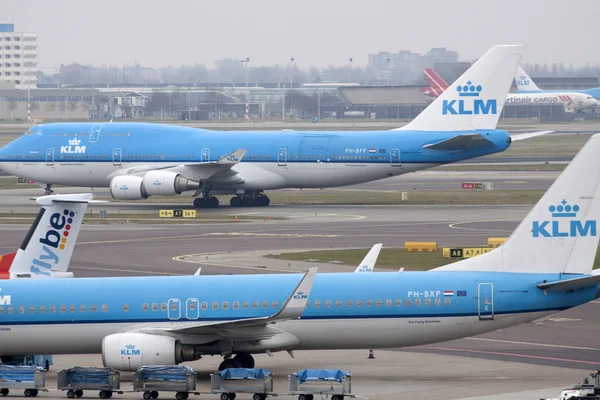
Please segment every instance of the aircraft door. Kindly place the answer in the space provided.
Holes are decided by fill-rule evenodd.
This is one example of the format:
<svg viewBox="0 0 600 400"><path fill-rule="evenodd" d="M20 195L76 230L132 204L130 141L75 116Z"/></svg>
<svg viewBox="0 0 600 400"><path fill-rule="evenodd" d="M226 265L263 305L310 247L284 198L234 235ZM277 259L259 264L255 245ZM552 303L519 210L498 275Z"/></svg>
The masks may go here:
<svg viewBox="0 0 600 400"><path fill-rule="evenodd" d="M400 155L400 149L391 149L390 155L390 159L392 166L401 166Z"/></svg>
<svg viewBox="0 0 600 400"><path fill-rule="evenodd" d="M191 298L186 300L186 318L189 319L198 319L199 317L199 300L195 298Z"/></svg>
<svg viewBox="0 0 600 400"><path fill-rule="evenodd" d="M113 166L121 166L122 164L122 149L120 148L116 148L114 149L113 150Z"/></svg>
<svg viewBox="0 0 600 400"><path fill-rule="evenodd" d="M209 162L210 160L210 148L203 148L201 151L201 162Z"/></svg>
<svg viewBox="0 0 600 400"><path fill-rule="evenodd" d="M181 318L181 302L179 299L173 298L168 300L168 318L171 320L177 320Z"/></svg>
<svg viewBox="0 0 600 400"><path fill-rule="evenodd" d="M89 143L97 143L99 139L100 133L101 130L103 125L101 124L99 125L93 125L90 132L89 139Z"/></svg>
<svg viewBox="0 0 600 400"><path fill-rule="evenodd" d="M287 161L288 149L286 148L279 148L278 151L278 166L287 166Z"/></svg>
<svg viewBox="0 0 600 400"><path fill-rule="evenodd" d="M45 157L46 159L46 165L49 166L54 166L54 148L50 148L46 149Z"/></svg>
<svg viewBox="0 0 600 400"><path fill-rule="evenodd" d="M493 283L480 283L478 286L478 308L479 320L494 320L494 302Z"/></svg>

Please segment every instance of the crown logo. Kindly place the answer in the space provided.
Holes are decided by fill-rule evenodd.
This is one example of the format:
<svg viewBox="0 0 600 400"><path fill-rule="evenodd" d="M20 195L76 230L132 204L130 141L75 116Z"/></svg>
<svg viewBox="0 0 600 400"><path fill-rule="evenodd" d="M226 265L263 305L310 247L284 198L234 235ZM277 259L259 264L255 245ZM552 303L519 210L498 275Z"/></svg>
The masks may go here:
<svg viewBox="0 0 600 400"><path fill-rule="evenodd" d="M71 145L75 146L80 144L81 142L81 140L74 138L76 139L72 139L68 141L69 145Z"/></svg>
<svg viewBox="0 0 600 400"><path fill-rule="evenodd" d="M473 85L471 81L469 79L464 86L459 85L456 89L459 94L459 96L468 97L478 97L482 89L482 85Z"/></svg>
<svg viewBox="0 0 600 400"><path fill-rule="evenodd" d="M528 78L525 76L520 76L521 81L522 80L526 80Z"/></svg>
<svg viewBox="0 0 600 400"><path fill-rule="evenodd" d="M552 217L560 218L571 217L575 217L580 208L578 205L572 205L574 206L569 205L567 201L563 199L558 206L550 205L548 210L552 213Z"/></svg>
<svg viewBox="0 0 600 400"><path fill-rule="evenodd" d="M131 350L135 349L135 345L129 344L125 346L127 348L125 349Z"/></svg>

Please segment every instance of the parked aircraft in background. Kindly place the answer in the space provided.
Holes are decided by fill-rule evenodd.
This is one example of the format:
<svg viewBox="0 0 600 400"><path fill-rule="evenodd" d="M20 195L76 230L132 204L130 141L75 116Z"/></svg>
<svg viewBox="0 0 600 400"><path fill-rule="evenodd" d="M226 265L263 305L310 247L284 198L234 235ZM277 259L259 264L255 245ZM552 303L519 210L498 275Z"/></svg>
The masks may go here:
<svg viewBox="0 0 600 400"><path fill-rule="evenodd" d="M527 138L532 134L510 136L505 130L495 130L516 67L523 53L523 46L495 46L476 62L456 83L406 126L390 131L351 132L325 131L320 132L264 131L224 132L156 124L132 123L59 123L34 126L23 135L0 150L0 168L11 174L46 184L49 193L53 184L84 187L109 187L114 199L137 200L159 195L166 196L194 190L196 207L216 207L220 204L214 194L232 194L231 206L266 206L271 203L264 190L287 188L321 188L358 184L503 151L509 147L511 141Z"/></svg>
<svg viewBox="0 0 600 400"><path fill-rule="evenodd" d="M104 366L131 371L142 365L175 364L209 355L226 356L219 368L254 367L253 354L300 350L384 348L427 344L480 334L535 320L595 299L600 295L600 275L592 271L598 244L598 221L600 214L600 135L594 135L502 246L488 253L424 272L337 273L319 274L314 267L305 274L289 274L133 277L28 280L13 279L3 282L0 298L0 354L77 354L102 353Z"/></svg>
<svg viewBox="0 0 600 400"><path fill-rule="evenodd" d="M373 246L358 266L354 272L364 273L365 272L373 272L376 262L383 244L379 243Z"/></svg>
<svg viewBox="0 0 600 400"><path fill-rule="evenodd" d="M600 103L592 96L581 91L569 90L570 91L550 90L547 91L533 90L524 91L520 90L515 93L509 93L506 98L505 104L529 104L534 105L563 104L567 113L581 112L586 109L592 109L600 107ZM448 86L444 80L431 69L426 69L424 72L431 86L429 89L422 90L422 94L432 97L437 97L442 92L446 90ZM518 86L519 83L532 82L530 78L520 79L524 77L517 72L515 79Z"/></svg>
<svg viewBox="0 0 600 400"><path fill-rule="evenodd" d="M53 195L37 198L36 202L42 206L23 242L16 253L12 253L0 256L0 279L27 278L73 278L73 273L67 271L88 203L98 203L103 201L93 200L93 194L80 194Z"/></svg>
<svg viewBox="0 0 600 400"><path fill-rule="evenodd" d="M516 93L579 93L587 95L592 97L597 100L600 100L600 87L580 90L571 89L563 90L543 90L538 87L527 73L523 70L521 66L518 66L515 75L515 81L517 85L518 89Z"/></svg>

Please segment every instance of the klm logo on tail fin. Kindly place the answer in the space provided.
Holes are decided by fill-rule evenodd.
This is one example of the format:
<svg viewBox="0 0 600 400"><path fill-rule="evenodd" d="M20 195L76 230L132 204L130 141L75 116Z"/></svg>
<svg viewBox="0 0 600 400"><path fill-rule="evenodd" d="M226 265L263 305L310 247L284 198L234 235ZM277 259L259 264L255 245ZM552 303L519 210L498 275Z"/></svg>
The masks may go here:
<svg viewBox="0 0 600 400"><path fill-rule="evenodd" d="M497 114L497 103L495 99L483 100L478 98L483 88L481 85L474 85L469 79L464 86L459 85L456 89L460 98L457 100L443 100L442 105L442 115L464 115Z"/></svg>
<svg viewBox="0 0 600 400"><path fill-rule="evenodd" d="M517 86L527 86L530 84L530 80L527 79L527 76L520 76L518 81L517 82Z"/></svg>
<svg viewBox="0 0 600 400"><path fill-rule="evenodd" d="M75 213L70 210L66 209L61 213L55 213L50 216L49 220L50 228L38 239L42 246L42 253L38 257L33 259L32 264L30 268L30 272L35 275L41 275L50 276L53 265L58 265L60 260L60 251L64 250L66 246L69 234Z"/></svg>
<svg viewBox="0 0 600 400"><path fill-rule="evenodd" d="M597 236L597 221L592 220L582 221L575 219L580 209L579 205L570 205L566 200L562 200L559 205L551 205L548 209L551 214L552 220L540 221L533 221L532 232L534 238L541 237L584 237L589 236L593 237Z"/></svg>

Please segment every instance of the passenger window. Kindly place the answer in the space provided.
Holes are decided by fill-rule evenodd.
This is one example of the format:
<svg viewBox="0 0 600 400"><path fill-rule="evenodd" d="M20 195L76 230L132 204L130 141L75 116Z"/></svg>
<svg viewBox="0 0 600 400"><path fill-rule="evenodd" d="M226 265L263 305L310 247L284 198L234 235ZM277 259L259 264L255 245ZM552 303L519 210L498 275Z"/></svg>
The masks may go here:
<svg viewBox="0 0 600 400"><path fill-rule="evenodd" d="M392 300L390 299L386 299L386 305L387 307L391 307L392 305ZM400 303L401 305L401 302Z"/></svg>
<svg viewBox="0 0 600 400"><path fill-rule="evenodd" d="M411 299L406 299L406 303L405 301L406 306L411 306Z"/></svg>
<svg viewBox="0 0 600 400"><path fill-rule="evenodd" d="M366 301L366 306L368 307L372 307L373 302L371 301L373 300L369 299Z"/></svg>
<svg viewBox="0 0 600 400"><path fill-rule="evenodd" d="M349 308L353 306L353 301L351 300L347 300L347 307Z"/></svg>
<svg viewBox="0 0 600 400"><path fill-rule="evenodd" d="M420 306L421 304L421 299L415 299L415 306Z"/></svg>
<svg viewBox="0 0 600 400"><path fill-rule="evenodd" d="M320 308L321 304L321 301L319 300L315 300L314 303L315 308Z"/></svg>
<svg viewBox="0 0 600 400"><path fill-rule="evenodd" d="M149 307L148 303L144 303L142 306L142 310L145 311L149 311Z"/></svg>
<svg viewBox="0 0 600 400"><path fill-rule="evenodd" d="M13 306L9 306L8 309L8 314L14 314L14 308Z"/></svg>
<svg viewBox="0 0 600 400"><path fill-rule="evenodd" d="M193 301L189 303L189 306L190 310L196 310L196 303L197 302Z"/></svg>
<svg viewBox="0 0 600 400"><path fill-rule="evenodd" d="M377 307L381 307L383 303L381 299L377 299L376 301L376 305Z"/></svg>
<svg viewBox="0 0 600 400"><path fill-rule="evenodd" d="M123 310L124 312L128 312L129 310L129 306L128 304L124 304L123 306Z"/></svg>
<svg viewBox="0 0 600 400"><path fill-rule="evenodd" d="M402 305L402 299L396 299L396 307L401 307ZM406 305L410 305L410 301L408 299Z"/></svg>
<svg viewBox="0 0 600 400"><path fill-rule="evenodd" d="M426 298L425 301L425 306L430 306L431 304L431 300L430 298Z"/></svg>
<svg viewBox="0 0 600 400"><path fill-rule="evenodd" d="M101 307L101 311L103 312L107 312L108 310L108 306L105 304L104 303Z"/></svg>
<svg viewBox="0 0 600 400"><path fill-rule="evenodd" d="M158 303L152 303L152 311L158 311Z"/></svg>
<svg viewBox="0 0 600 400"><path fill-rule="evenodd" d="M343 305L343 304L342 300L337 300L336 303L337 308L341 308Z"/></svg>
<svg viewBox="0 0 600 400"><path fill-rule="evenodd" d="M451 302L450 303L450 298L445 298L444 300L444 304L447 306L449 306Z"/></svg>
<svg viewBox="0 0 600 400"><path fill-rule="evenodd" d="M268 307L268 301L263 301L262 303L262 307L263 309L267 309Z"/></svg>
<svg viewBox="0 0 600 400"><path fill-rule="evenodd" d="M80 305L80 312L86 312L86 305Z"/></svg>
<svg viewBox="0 0 600 400"><path fill-rule="evenodd" d="M229 308L229 303L227 302L223 302L222 305L223 310L228 310Z"/></svg>
<svg viewBox="0 0 600 400"><path fill-rule="evenodd" d="M219 308L219 303L217 302L213 302L212 305L212 309L214 310L218 310Z"/></svg>
<svg viewBox="0 0 600 400"><path fill-rule="evenodd" d="M362 300L357 300L356 302L356 306L360 308L361 308L363 304Z"/></svg>
<svg viewBox="0 0 600 400"><path fill-rule="evenodd" d="M95 312L97 311L97 307L94 303L92 306L91 304L91 312Z"/></svg>
<svg viewBox="0 0 600 400"><path fill-rule="evenodd" d="M273 301L272 303L272 307L275 309L278 309L279 308L279 304L278 301Z"/></svg>
<svg viewBox="0 0 600 400"><path fill-rule="evenodd" d="M201 309L203 310L207 310L207 302L202 302L201 305Z"/></svg>
<svg viewBox="0 0 600 400"><path fill-rule="evenodd" d="M259 307L259 305L257 301L255 301L254 303L253 301L252 308L254 309L258 309Z"/></svg>
<svg viewBox="0 0 600 400"><path fill-rule="evenodd" d="M23 306L19 306L19 312L20 314L24 314L25 312L25 307Z"/></svg>
<svg viewBox="0 0 600 400"><path fill-rule="evenodd" d="M234 310L238 310L239 308L239 303L240 302L236 301L232 303L232 307Z"/></svg>
<svg viewBox="0 0 600 400"><path fill-rule="evenodd" d="M61 305L60 307L60 311L61 313L65 313L66 311L66 307L65 305Z"/></svg>
<svg viewBox="0 0 600 400"><path fill-rule="evenodd" d="M167 311L167 303L163 303L165 302L161 303L161 311Z"/></svg>
<svg viewBox="0 0 600 400"><path fill-rule="evenodd" d="M40 313L46 313L46 306L40 306Z"/></svg>
<svg viewBox="0 0 600 400"><path fill-rule="evenodd" d="M244 309L248 309L249 307L249 303L247 302L243 302L243 307Z"/></svg>
<svg viewBox="0 0 600 400"><path fill-rule="evenodd" d="M29 312L31 313L35 313L35 306L30 306L29 308Z"/></svg>
<svg viewBox="0 0 600 400"><path fill-rule="evenodd" d="M331 308L332 303L331 300L326 300L325 306L327 307L325 308Z"/></svg>
<svg viewBox="0 0 600 400"><path fill-rule="evenodd" d="M50 311L51 313L55 313L56 311L56 306L52 305L54 306L50 306Z"/></svg>
<svg viewBox="0 0 600 400"><path fill-rule="evenodd" d="M436 298L435 301L435 306L439 306L441 305L441 301L440 298Z"/></svg>
<svg viewBox="0 0 600 400"><path fill-rule="evenodd" d="M0 306L0 314L4 314L4 306Z"/></svg>

